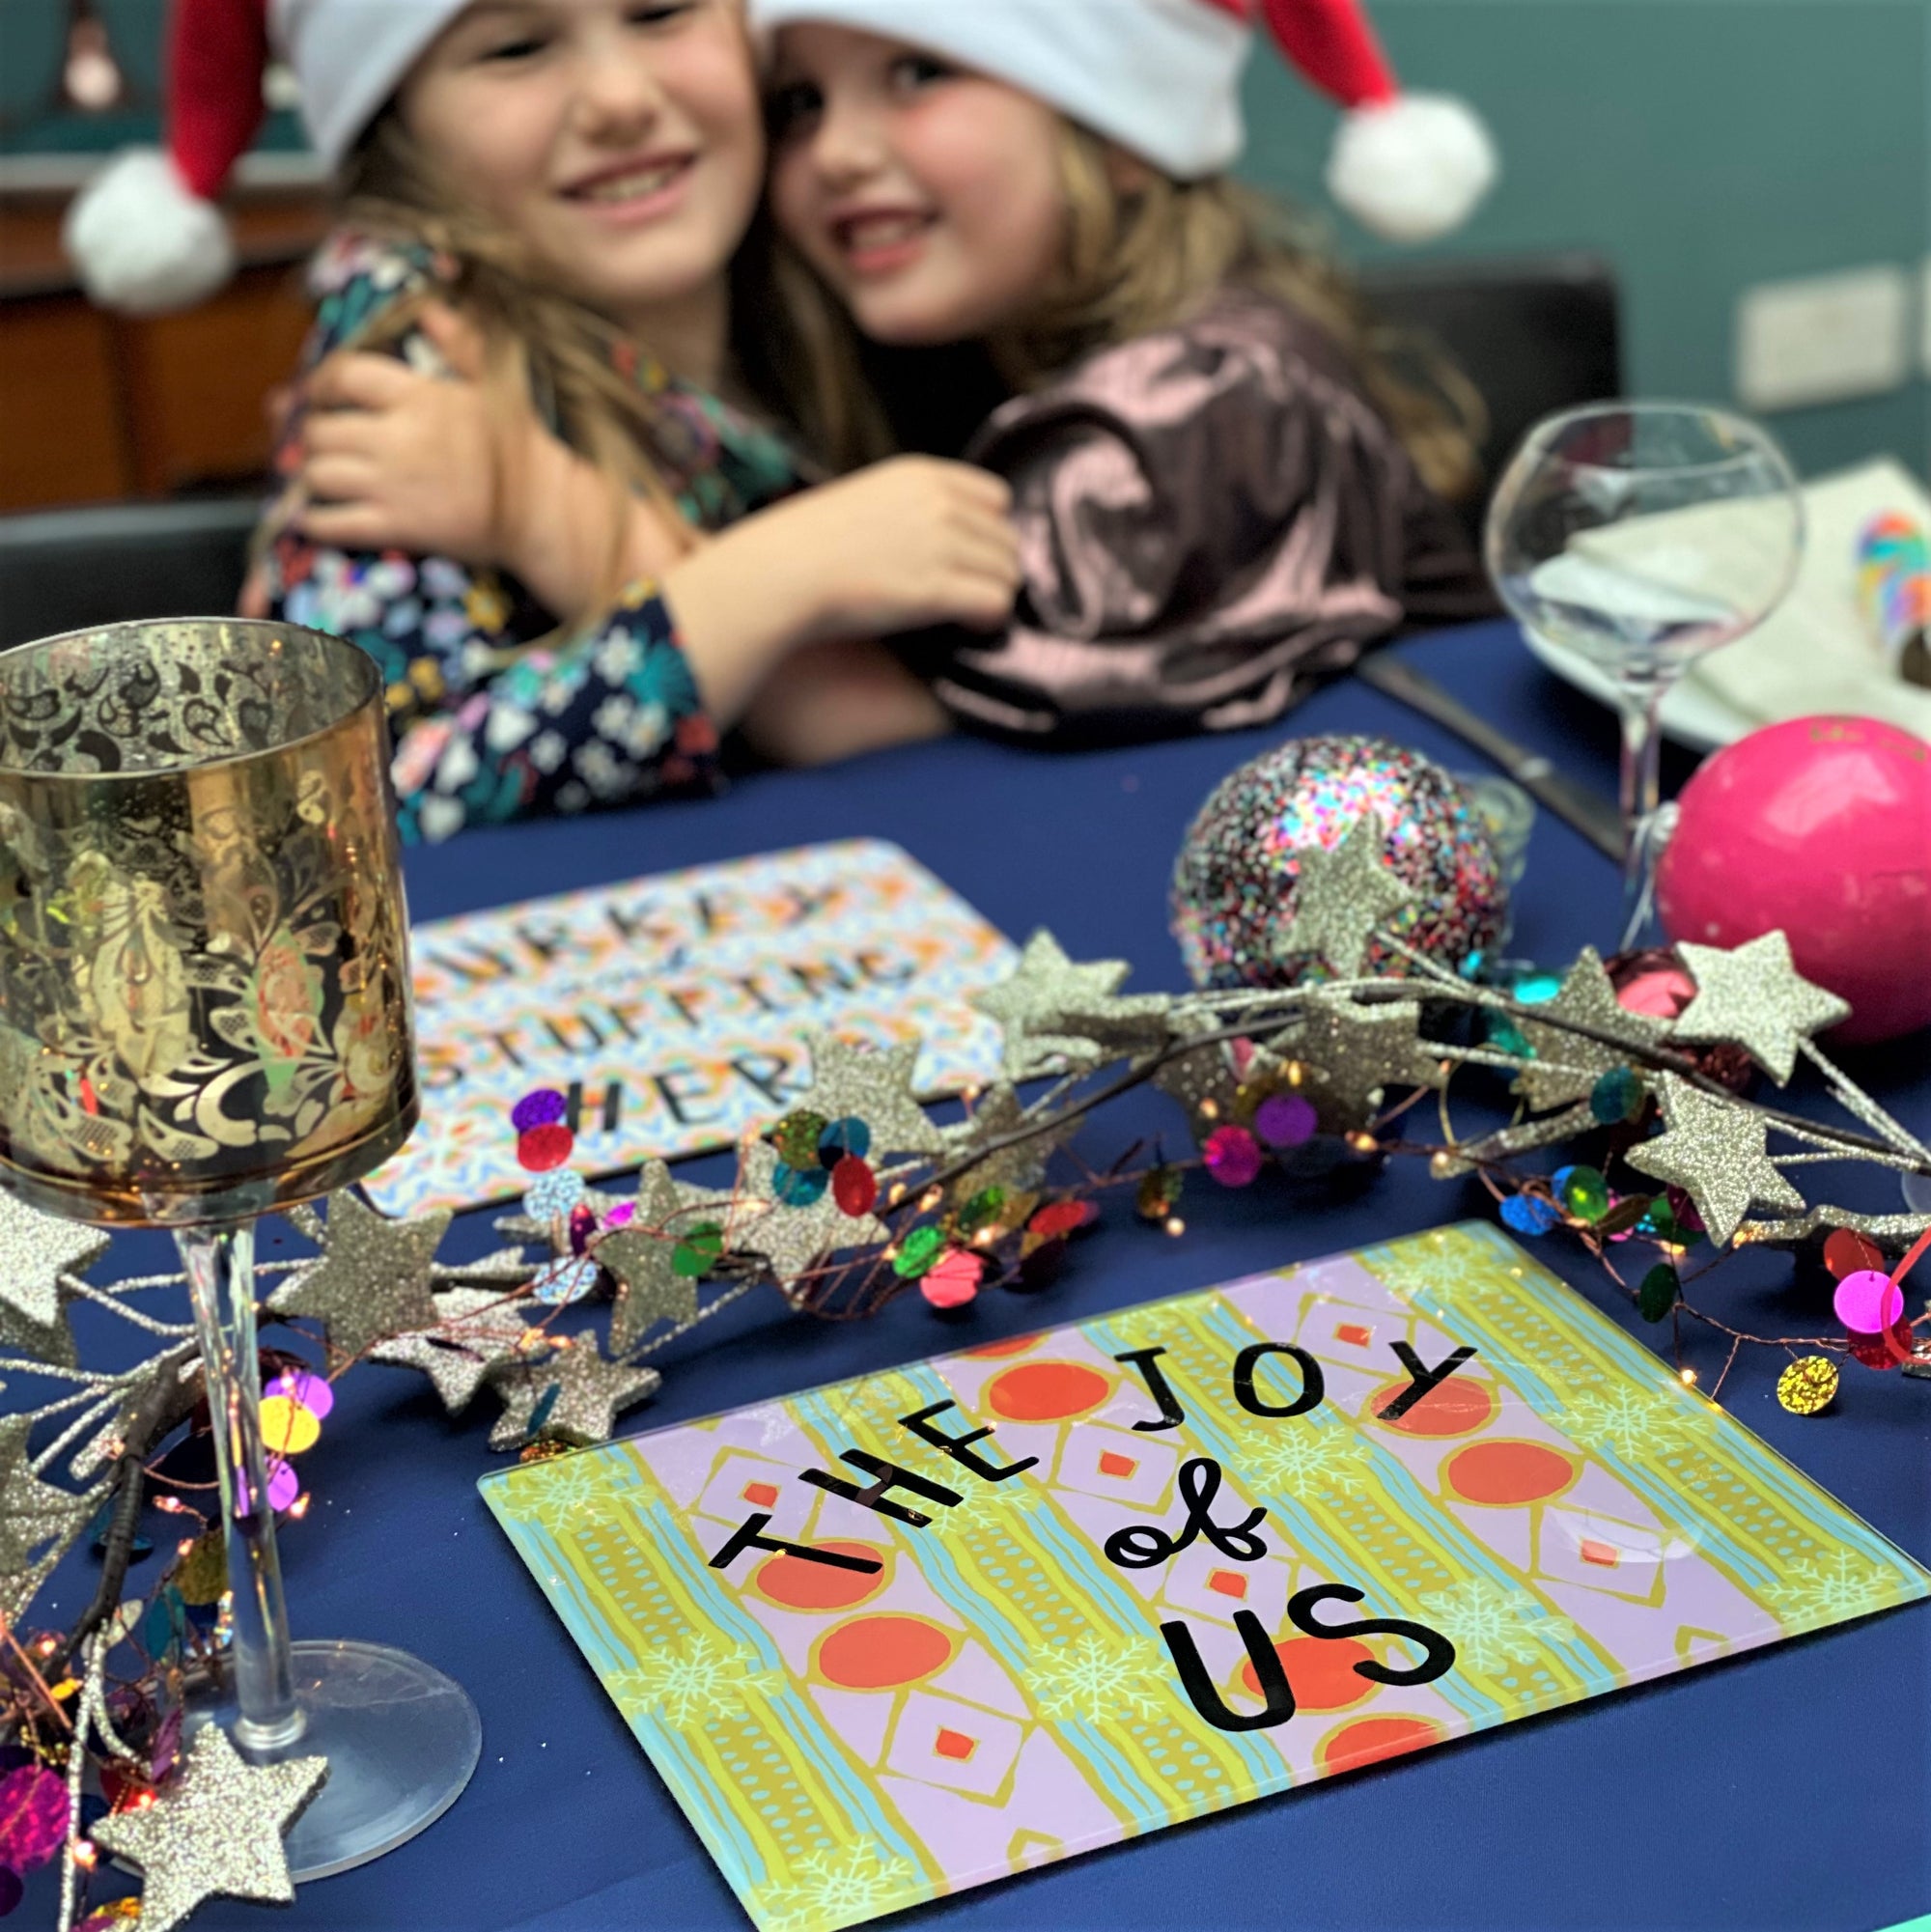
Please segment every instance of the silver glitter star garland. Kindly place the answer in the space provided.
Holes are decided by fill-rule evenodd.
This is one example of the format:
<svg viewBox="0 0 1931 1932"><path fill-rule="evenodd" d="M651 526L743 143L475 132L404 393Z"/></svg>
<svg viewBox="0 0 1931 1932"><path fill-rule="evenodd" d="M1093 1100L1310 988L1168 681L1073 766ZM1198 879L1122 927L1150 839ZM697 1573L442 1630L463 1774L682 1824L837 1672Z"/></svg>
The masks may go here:
<svg viewBox="0 0 1931 1932"><path fill-rule="evenodd" d="M323 1249L267 1298L271 1315L322 1320L337 1361L362 1357L425 1373L453 1414L486 1387L503 1404L491 1446L592 1444L660 1383L643 1360L766 1279L798 1305L825 1310L854 1278L865 1284L844 1312L866 1312L917 1278L889 1263L919 1228L944 1228L952 1241L978 1211L980 1243L1019 1235L1054 1154L1107 1101L1149 1080L1178 1099L1196 1142L1254 1109L1241 1103L1258 1081L1282 1081L1313 1104L1321 1130L1385 1153L1408 1148L1385 1135L1406 1094L1440 1089L1464 1066L1510 1072L1524 1109L1513 1126L1426 1148L1436 1173L1506 1177L1510 1160L1596 1125L1586 1098L1605 1075L1627 1068L1656 1102L1660 1131L1623 1150L1629 1165L1688 1194L1717 1244L1799 1243L1836 1228L1906 1243L1931 1223L1925 1215L1865 1215L1805 1198L1788 1170L1845 1159L1931 1175L1931 1153L1827 1058L1813 1037L1844 1017L1841 1003L1797 975L1780 934L1734 950L1682 947L1696 995L1672 1022L1623 1009L1593 951L1578 958L1554 998L1533 1006L1455 976L1359 916L1400 910L1349 854L1336 867L1332 907L1301 934L1331 966L1377 940L1402 966L1385 976L1343 976L1287 990L1123 995L1124 962L1073 962L1048 933L1034 935L1013 978L976 1001L1005 1031L1007 1074L957 1126L936 1126L910 1093L916 1041L875 1052L825 1038L813 1043L817 1078L798 1105L826 1119L862 1118L873 1132L881 1196L873 1212L847 1213L827 1192L796 1205L777 1198L777 1159L766 1141L746 1142L733 1190L698 1190L648 1168L635 1197L584 1191L599 1229L582 1247L615 1292L609 1358L591 1335L554 1336L523 1311L546 1264L513 1250L458 1268L435 1261L447 1215L392 1221L347 1194L306 1224ZM68 1392L0 1426L0 1600L17 1621L42 1578L116 1485L87 1478L110 1464L132 1465L194 1396L191 1331L130 1306L134 1292L178 1282L173 1275L96 1287L78 1277L101 1258L103 1240L0 1199L0 1256L12 1264L0 1303L0 1371L52 1376ZM1837 1127L1740 1097L1703 1073L1689 1047L1739 1046L1779 1085L1805 1060L1862 1131ZM81 1297L104 1305L164 1343L148 1360L108 1375L74 1365L64 1304ZM214 1890L193 1888L222 1863L184 1824L178 1837L150 1840L150 1915L171 1927ZM1423 1006L1507 1018L1530 1055L1423 1035ZM704 1285L673 1265L679 1244L701 1219L714 1236ZM524 1215L501 1225L574 1253L567 1230ZM105 1655L99 1621L70 1637L56 1654ZM249 1884L272 1863L260 1842L229 1874ZM59 1434L29 1457L28 1433L51 1419ZM1238 1040L1254 1048L1242 1077L1227 1050ZM1056 1075L1030 1102L1013 1081ZM63 1457L81 1489L46 1480Z"/></svg>

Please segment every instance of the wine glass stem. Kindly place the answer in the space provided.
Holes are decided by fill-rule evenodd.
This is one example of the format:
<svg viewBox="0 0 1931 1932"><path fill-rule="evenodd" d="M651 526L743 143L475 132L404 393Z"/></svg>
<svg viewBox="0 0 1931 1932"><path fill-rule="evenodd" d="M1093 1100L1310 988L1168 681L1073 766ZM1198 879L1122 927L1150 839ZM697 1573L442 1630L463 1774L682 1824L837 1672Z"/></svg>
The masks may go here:
<svg viewBox="0 0 1931 1932"><path fill-rule="evenodd" d="M254 1228L252 1224L177 1230L177 1242L187 1274L204 1364L222 1507L232 1602L232 1657L239 1717L233 1730L237 1743L258 1751L286 1748L300 1736L304 1722L294 1691L290 1643L262 1432L254 1291Z"/></svg>
<svg viewBox="0 0 1931 1932"><path fill-rule="evenodd" d="M1649 918L1655 854L1650 834L1660 800L1660 710L1665 680L1653 674L1625 678L1620 694L1621 742L1620 802L1626 836L1621 949L1626 950L1637 944Z"/></svg>

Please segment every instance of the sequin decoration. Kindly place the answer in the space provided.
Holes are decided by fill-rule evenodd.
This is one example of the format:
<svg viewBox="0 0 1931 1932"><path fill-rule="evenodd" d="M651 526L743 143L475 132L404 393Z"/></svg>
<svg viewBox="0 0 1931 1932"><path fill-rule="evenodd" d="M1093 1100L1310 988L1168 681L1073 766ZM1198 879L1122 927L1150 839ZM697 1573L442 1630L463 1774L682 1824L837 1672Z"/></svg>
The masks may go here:
<svg viewBox="0 0 1931 1932"><path fill-rule="evenodd" d="M585 1178L574 1170L560 1167L543 1175L524 1194L521 1205L524 1211L535 1218L544 1219L569 1215L582 1199L586 1190Z"/></svg>
<svg viewBox="0 0 1931 1932"><path fill-rule="evenodd" d="M1777 1384L1777 1402L1789 1413L1803 1416L1810 1416L1821 1413L1833 1400L1839 1386L1839 1370L1827 1358L1812 1356L1792 1360L1781 1373Z"/></svg>
<svg viewBox="0 0 1931 1932"><path fill-rule="evenodd" d="M1903 1294L1885 1273L1874 1270L1858 1270L1846 1275L1838 1284L1833 1294L1833 1307L1839 1321L1853 1333L1876 1335L1894 1326L1903 1313Z"/></svg>
<svg viewBox="0 0 1931 1932"><path fill-rule="evenodd" d="M518 1164L528 1171L541 1173L560 1166L571 1158L575 1138L568 1128L558 1122L539 1126L518 1134L517 1153Z"/></svg>
<svg viewBox="0 0 1931 1932"><path fill-rule="evenodd" d="M1454 969L1471 953L1493 949L1504 933L1508 899L1498 858L1479 817L1450 777L1421 756L1381 740L1324 735L1290 741L1231 773L1210 796L1189 829L1176 862L1169 902L1172 927L1194 983L1202 987L1286 986L1326 971L1311 956L1276 957L1296 918L1303 854L1311 849L1332 854L1370 812L1381 824L1380 862L1412 898L1387 917L1387 929L1423 955ZM1382 972L1396 959L1377 940L1368 940L1363 969Z"/></svg>
<svg viewBox="0 0 1931 1932"><path fill-rule="evenodd" d="M553 1262L539 1273L532 1285L532 1298L546 1305L558 1307L571 1305L588 1296L597 1285L600 1272L598 1263L588 1255Z"/></svg>
<svg viewBox="0 0 1931 1932"><path fill-rule="evenodd" d="M1097 1203L1089 1200L1065 1200L1045 1204L1032 1216L1027 1225L1030 1233L1049 1240L1067 1236L1098 1220L1100 1211Z"/></svg>
<svg viewBox="0 0 1931 1932"><path fill-rule="evenodd" d="M902 1278L912 1279L921 1276L934 1265L944 1246L944 1237L938 1228L929 1225L914 1229L906 1237L892 1262L893 1269Z"/></svg>
<svg viewBox="0 0 1931 1932"><path fill-rule="evenodd" d="M568 1110L566 1095L554 1089L538 1089L522 1097L514 1106L511 1116L512 1126L519 1135L538 1128L563 1122Z"/></svg>
<svg viewBox="0 0 1931 1932"><path fill-rule="evenodd" d="M796 1170L809 1170L819 1166L821 1142L829 1125L822 1115L808 1110L798 1110L783 1118L771 1132L770 1138L786 1167Z"/></svg>
<svg viewBox="0 0 1931 1932"><path fill-rule="evenodd" d="M1538 1195L1520 1193L1504 1198L1499 1209L1500 1218L1512 1231L1532 1238L1542 1238L1560 1222L1559 1213L1550 1201Z"/></svg>
<svg viewBox="0 0 1931 1932"><path fill-rule="evenodd" d="M834 1170L842 1159L850 1157L864 1161L871 1149L871 1130L862 1118L848 1115L831 1122L820 1136L817 1152L819 1163Z"/></svg>
<svg viewBox="0 0 1931 1932"><path fill-rule="evenodd" d="M1183 1169L1164 1164L1154 1167L1142 1176L1136 1188L1135 1210L1141 1218L1156 1222L1165 1222L1180 1200L1184 1183Z"/></svg>
<svg viewBox="0 0 1931 1932"><path fill-rule="evenodd" d="M1640 1113L1645 1098L1645 1090L1637 1075L1628 1067L1617 1067L1605 1072L1595 1082L1589 1094L1589 1105L1593 1115L1598 1124L1612 1125L1635 1120Z"/></svg>
<svg viewBox="0 0 1931 1932"><path fill-rule="evenodd" d="M1259 1174L1263 1160L1259 1144L1248 1131L1237 1125L1228 1124L1216 1129L1208 1137L1202 1149L1203 1161L1209 1174L1223 1187L1244 1188L1251 1184Z"/></svg>
<svg viewBox="0 0 1931 1932"><path fill-rule="evenodd" d="M1309 1100L1300 1094L1275 1094L1261 1103L1254 1114L1254 1128L1261 1140L1275 1148L1301 1146L1313 1136L1318 1123L1317 1110Z"/></svg>
<svg viewBox="0 0 1931 1932"><path fill-rule="evenodd" d="M920 1292L930 1305L941 1311L964 1307L975 1300L983 1271L983 1263L980 1257L966 1250L954 1248L942 1255L920 1279Z"/></svg>
<svg viewBox="0 0 1931 1932"><path fill-rule="evenodd" d="M831 1178L822 1166L795 1166L780 1159L774 1167L772 1175L772 1190L777 1200L785 1206L795 1208L809 1207L822 1200ZM816 1161L816 1136L812 1137L812 1159Z"/></svg>
<svg viewBox="0 0 1931 1932"><path fill-rule="evenodd" d="M1654 1323L1665 1319L1675 1306L1681 1292L1680 1278L1673 1267L1666 1263L1658 1263L1647 1271L1637 1289L1637 1309L1644 1320Z"/></svg>
<svg viewBox="0 0 1931 1932"><path fill-rule="evenodd" d="M869 1214L877 1200L879 1190L876 1175L865 1160L855 1153L849 1153L837 1161L831 1171L831 1187L836 1203L842 1212L853 1218Z"/></svg>
<svg viewBox="0 0 1931 1932"><path fill-rule="evenodd" d="M1874 1242L1849 1228L1837 1228L1828 1236L1823 1246L1823 1258L1826 1268L1838 1280L1861 1270L1884 1270L1884 1254Z"/></svg>
<svg viewBox="0 0 1931 1932"><path fill-rule="evenodd" d="M1593 1166L1578 1165L1563 1170L1556 1190L1564 1206L1580 1219L1593 1223L1602 1219L1610 1206L1609 1188L1603 1174Z"/></svg>

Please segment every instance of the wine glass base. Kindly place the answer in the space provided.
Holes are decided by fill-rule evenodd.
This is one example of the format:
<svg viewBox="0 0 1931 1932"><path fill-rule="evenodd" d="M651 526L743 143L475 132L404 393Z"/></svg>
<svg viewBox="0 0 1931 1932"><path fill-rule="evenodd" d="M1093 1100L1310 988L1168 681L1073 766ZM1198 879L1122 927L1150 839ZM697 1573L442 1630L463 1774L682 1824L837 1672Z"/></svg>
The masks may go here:
<svg viewBox="0 0 1931 1932"><path fill-rule="evenodd" d="M253 1764L319 1754L328 1758L329 1778L284 1838L290 1878L298 1884L351 1868L391 1851L429 1827L456 1802L479 1762L483 1727L475 1705L460 1685L431 1666L400 1650L365 1641L308 1641L292 1644L294 1688L305 1722L301 1736L280 1750L261 1751L236 1742L241 1755ZM230 1696L190 1705L188 1725L216 1722L234 1738L238 1709Z"/></svg>

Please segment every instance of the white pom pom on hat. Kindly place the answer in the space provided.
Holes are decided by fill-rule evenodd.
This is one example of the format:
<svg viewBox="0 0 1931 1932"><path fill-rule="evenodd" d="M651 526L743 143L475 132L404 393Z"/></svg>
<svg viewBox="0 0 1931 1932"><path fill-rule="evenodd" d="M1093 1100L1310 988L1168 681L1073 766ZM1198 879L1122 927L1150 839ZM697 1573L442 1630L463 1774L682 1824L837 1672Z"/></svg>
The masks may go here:
<svg viewBox="0 0 1931 1932"><path fill-rule="evenodd" d="M237 162L249 148L264 117L263 88L272 43L279 43L298 84L302 116L313 145L327 166L338 165L431 41L468 0L170 0L165 56L167 149L130 150L111 161L71 205L62 241L90 296L101 305L139 315L186 307L216 291L234 271L236 251L217 202Z"/></svg>
<svg viewBox="0 0 1931 1932"><path fill-rule="evenodd" d="M1239 89L1257 17L1304 79L1345 108L1325 179L1336 202L1364 226L1391 239L1413 243L1449 232L1467 218L1497 177L1497 152L1481 121L1465 103L1442 96L1404 95L1357 0L749 0L750 17L761 32L807 20L839 24L922 45L1029 92L1179 180L1198 179L1229 167L1245 146Z"/></svg>

